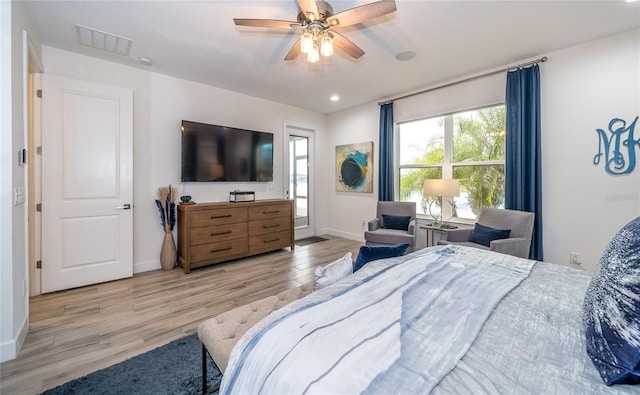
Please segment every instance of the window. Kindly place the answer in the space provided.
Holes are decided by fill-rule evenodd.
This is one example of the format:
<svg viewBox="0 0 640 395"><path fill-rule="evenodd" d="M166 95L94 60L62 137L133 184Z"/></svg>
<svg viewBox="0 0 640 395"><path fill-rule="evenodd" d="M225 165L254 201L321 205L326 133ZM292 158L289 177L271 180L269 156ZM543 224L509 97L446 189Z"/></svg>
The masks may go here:
<svg viewBox="0 0 640 395"><path fill-rule="evenodd" d="M483 207L504 207L505 107L500 105L397 124L398 137L397 142L399 185L399 196L401 201L413 201L417 203L417 211L419 215L439 214L442 209L443 220L460 219L474 219ZM425 179L435 178L458 179L460 184L460 195L451 201L445 197L441 208L437 206L437 198L430 196L423 196L423 184Z"/></svg>

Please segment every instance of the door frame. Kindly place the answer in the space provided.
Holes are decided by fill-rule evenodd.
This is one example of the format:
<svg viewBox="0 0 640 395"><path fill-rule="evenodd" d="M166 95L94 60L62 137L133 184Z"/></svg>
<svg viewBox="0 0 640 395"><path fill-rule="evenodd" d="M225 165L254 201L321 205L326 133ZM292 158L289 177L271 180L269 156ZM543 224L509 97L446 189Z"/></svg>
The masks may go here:
<svg viewBox="0 0 640 395"><path fill-rule="evenodd" d="M309 164L308 173L308 207L309 225L305 227L294 229L295 240L311 237L316 235L316 227L315 186L316 182L315 163L316 152L315 145L315 130L309 128L296 125L294 123L284 122L283 143L283 196L291 199L289 192L289 154L289 141L291 135L304 137L308 138L309 145L308 150L308 160Z"/></svg>
<svg viewBox="0 0 640 395"><path fill-rule="evenodd" d="M41 78L45 68L27 32L23 30L23 44L25 48L23 93L25 98L24 116L25 128L25 147L27 147L26 191L27 203L25 208L27 221L26 238L26 255L28 283L28 296L41 295L40 270L36 266L41 257L41 213L36 211L36 204L41 202L41 157L36 152L41 143L41 101L37 96L37 91L41 89Z"/></svg>

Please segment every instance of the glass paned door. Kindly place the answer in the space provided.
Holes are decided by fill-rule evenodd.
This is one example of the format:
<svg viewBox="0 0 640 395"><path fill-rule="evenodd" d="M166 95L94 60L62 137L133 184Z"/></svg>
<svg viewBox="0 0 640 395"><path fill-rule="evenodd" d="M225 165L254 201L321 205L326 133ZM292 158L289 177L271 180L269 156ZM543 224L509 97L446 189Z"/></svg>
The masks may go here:
<svg viewBox="0 0 640 395"><path fill-rule="evenodd" d="M309 215L309 185L308 181L309 159L309 139L303 136L289 135L289 184L290 197L294 202L294 224L296 229L310 226Z"/></svg>

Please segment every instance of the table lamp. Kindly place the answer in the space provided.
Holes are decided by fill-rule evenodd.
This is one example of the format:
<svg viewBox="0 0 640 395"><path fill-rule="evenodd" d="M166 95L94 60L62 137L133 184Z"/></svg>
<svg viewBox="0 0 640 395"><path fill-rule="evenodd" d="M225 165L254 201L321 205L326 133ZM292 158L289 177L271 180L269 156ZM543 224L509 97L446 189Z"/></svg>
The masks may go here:
<svg viewBox="0 0 640 395"><path fill-rule="evenodd" d="M440 208L440 212L439 216L433 215L432 208L433 200L429 206L429 213L434 220L433 226L444 228L448 227L442 221L443 208L442 204L444 196L450 198L460 196L459 185L459 181L455 179L427 179L424 181L423 194L425 196L432 196L437 197ZM451 202L452 206L453 202Z"/></svg>

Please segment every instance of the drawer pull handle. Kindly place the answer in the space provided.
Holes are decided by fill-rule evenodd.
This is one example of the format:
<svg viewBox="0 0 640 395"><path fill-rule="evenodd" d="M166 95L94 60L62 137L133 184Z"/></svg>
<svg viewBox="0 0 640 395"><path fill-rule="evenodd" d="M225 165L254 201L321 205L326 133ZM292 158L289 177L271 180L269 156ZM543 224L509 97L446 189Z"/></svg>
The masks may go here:
<svg viewBox="0 0 640 395"><path fill-rule="evenodd" d="M276 210L272 211L263 211L263 214L275 214L280 212L280 210Z"/></svg>
<svg viewBox="0 0 640 395"><path fill-rule="evenodd" d="M281 225L279 224L275 224L271 225L263 225L263 229L264 227L265 229L278 227Z"/></svg>
<svg viewBox="0 0 640 395"><path fill-rule="evenodd" d="M229 230L224 232L211 233L210 236L214 236L227 234L231 234L232 232L233 231Z"/></svg>
<svg viewBox="0 0 640 395"><path fill-rule="evenodd" d="M226 215L214 216L209 217L212 219L227 218L232 217L231 213Z"/></svg>
<svg viewBox="0 0 640 395"><path fill-rule="evenodd" d="M269 240L264 240L265 243L269 243L279 241L280 239L281 238L277 238Z"/></svg>
<svg viewBox="0 0 640 395"><path fill-rule="evenodd" d="M233 248L229 246L229 247L224 248L220 249L212 250L209 252L213 253L225 251L230 250Z"/></svg>

